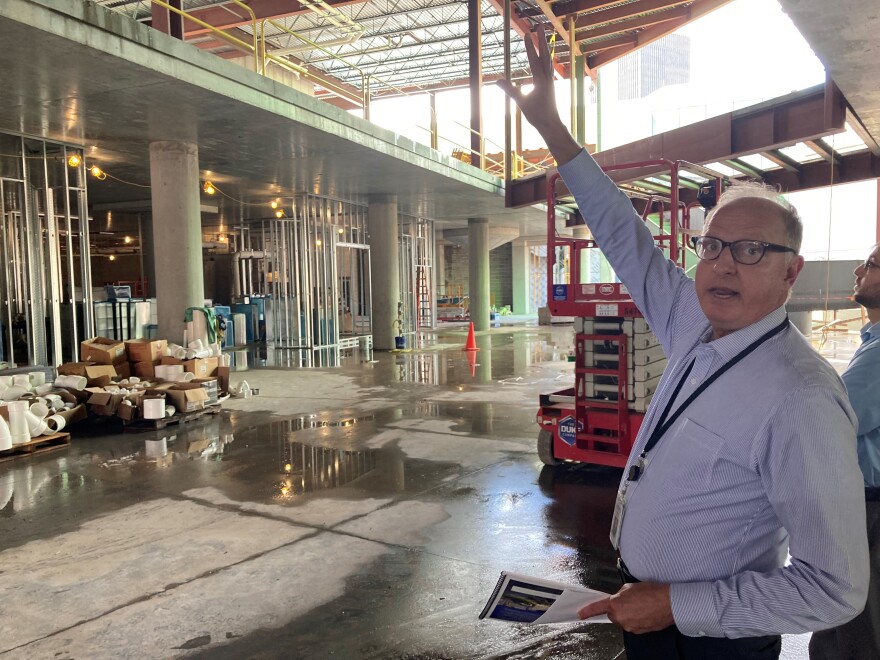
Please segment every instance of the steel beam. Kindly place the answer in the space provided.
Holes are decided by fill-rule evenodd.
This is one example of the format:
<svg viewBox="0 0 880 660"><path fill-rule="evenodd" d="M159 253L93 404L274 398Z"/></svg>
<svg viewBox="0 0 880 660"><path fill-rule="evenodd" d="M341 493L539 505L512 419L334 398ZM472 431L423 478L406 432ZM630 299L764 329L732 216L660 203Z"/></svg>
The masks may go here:
<svg viewBox="0 0 880 660"><path fill-rule="evenodd" d="M837 87L828 83L771 101L746 108L595 154L596 161L603 166L660 159L688 161L697 164L724 162L744 172L745 167L735 167L736 159L741 156L771 151L798 143L817 139L843 131L846 101ZM830 165L822 160L817 163L797 164L801 172L762 172L763 178L769 182L780 180L790 189L817 187L829 184L831 174L817 165ZM865 152L875 160L856 159L857 154L843 158L834 176L840 180L857 180L879 176L880 157ZM546 175L540 175L513 181L512 207L544 202L546 193ZM629 179L645 177L657 172L645 171L629 171L625 174ZM751 176L760 170L752 170Z"/></svg>
<svg viewBox="0 0 880 660"><path fill-rule="evenodd" d="M219 29L224 30L252 24L250 16L239 7L232 3L222 5L213 5L204 9L194 9L187 13ZM276 19L312 11L296 0L252 0L248 4L255 14L257 22L267 19ZM184 33L186 38L205 33L209 31L196 23L184 20ZM362 3L365 0L326 0L327 4L336 7Z"/></svg>
<svg viewBox="0 0 880 660"><path fill-rule="evenodd" d="M609 24L593 23L599 27L592 26L577 33L576 37L578 41L614 35L624 32L642 29L668 21L687 16L689 12L687 7L677 7L654 13L642 15Z"/></svg>
<svg viewBox="0 0 880 660"><path fill-rule="evenodd" d="M482 138L482 112L481 101L482 79L482 21L480 0L468 0L468 57L470 100L470 141L471 153L470 157L471 165L482 169L482 155L483 151Z"/></svg>
<svg viewBox="0 0 880 660"><path fill-rule="evenodd" d="M818 161L802 164L798 173L791 172L784 170L774 170L765 172L764 181L771 185L777 185L785 192L823 187L872 179L880 177L880 157L873 155L868 150L852 154L841 156L839 165L833 165L824 161Z"/></svg>
<svg viewBox="0 0 880 660"><path fill-rule="evenodd" d="M588 43L583 43L581 47L584 53L595 53L623 46L631 47L639 45L639 35L634 33Z"/></svg>
<svg viewBox="0 0 880 660"><path fill-rule="evenodd" d="M738 158L733 158L731 159L726 159L721 162L731 168L738 171L747 176L762 179L765 171L753 166Z"/></svg>
<svg viewBox="0 0 880 660"><path fill-rule="evenodd" d="M835 154L833 149L821 138L814 140L806 140L804 143L827 162L838 164L840 159Z"/></svg>
<svg viewBox="0 0 880 660"><path fill-rule="evenodd" d="M800 170L798 162L787 156L777 149L760 152L762 156L778 165L787 171L797 174Z"/></svg>
<svg viewBox="0 0 880 660"><path fill-rule="evenodd" d="M681 18L664 22L636 33L637 42L632 48L609 50L588 58L588 65L592 70L616 60L637 48L643 47L652 43L730 2L730 0L697 0L687 7L687 15Z"/></svg>
<svg viewBox="0 0 880 660"><path fill-rule="evenodd" d="M880 146L869 133L851 107L846 107L846 121L849 126L866 145L871 153L880 157Z"/></svg>

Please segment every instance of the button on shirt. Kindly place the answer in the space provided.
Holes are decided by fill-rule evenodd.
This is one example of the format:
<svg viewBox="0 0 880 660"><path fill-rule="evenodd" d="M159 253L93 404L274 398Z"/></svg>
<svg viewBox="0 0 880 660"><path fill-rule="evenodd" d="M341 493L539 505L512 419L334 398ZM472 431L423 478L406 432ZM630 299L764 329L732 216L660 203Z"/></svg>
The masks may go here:
<svg viewBox="0 0 880 660"><path fill-rule="evenodd" d="M842 377L847 389L850 401L858 419L858 461L864 477L865 485L871 487L880 487L880 324L869 324L861 330L862 343L857 350Z"/></svg>
<svg viewBox="0 0 880 660"><path fill-rule="evenodd" d="M863 491L856 458L854 416L840 378L796 330L790 326L761 345L713 383L687 407L650 453L642 478L629 484L619 550L631 573L640 580L668 584L675 623L683 634L734 637L803 632L834 626L853 618L863 607L869 578ZM665 257L630 202L584 151L559 169L599 245L663 346L669 362L635 442L627 467L638 457L675 388L692 360L695 366L673 405L679 407L704 379L786 318L783 306L752 325L710 342L712 330L700 307L693 281Z"/></svg>

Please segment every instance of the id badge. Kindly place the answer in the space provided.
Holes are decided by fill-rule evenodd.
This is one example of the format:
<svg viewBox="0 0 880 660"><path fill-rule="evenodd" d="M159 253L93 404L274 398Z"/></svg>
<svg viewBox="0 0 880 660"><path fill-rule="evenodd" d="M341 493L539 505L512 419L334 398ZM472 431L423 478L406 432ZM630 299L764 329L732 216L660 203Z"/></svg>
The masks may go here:
<svg viewBox="0 0 880 660"><path fill-rule="evenodd" d="M610 540L614 549L618 551L622 522L624 516L626 505L626 484L617 494L610 530Z"/></svg>

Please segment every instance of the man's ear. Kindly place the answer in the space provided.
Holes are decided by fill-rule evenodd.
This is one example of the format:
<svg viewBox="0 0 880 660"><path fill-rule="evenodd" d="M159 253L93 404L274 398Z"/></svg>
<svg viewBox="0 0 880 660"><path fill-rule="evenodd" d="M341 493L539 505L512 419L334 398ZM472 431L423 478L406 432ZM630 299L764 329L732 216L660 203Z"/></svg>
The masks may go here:
<svg viewBox="0 0 880 660"><path fill-rule="evenodd" d="M805 263L803 256L799 255L795 255L788 264L785 279L786 283L791 287L793 286L797 278L802 270Z"/></svg>

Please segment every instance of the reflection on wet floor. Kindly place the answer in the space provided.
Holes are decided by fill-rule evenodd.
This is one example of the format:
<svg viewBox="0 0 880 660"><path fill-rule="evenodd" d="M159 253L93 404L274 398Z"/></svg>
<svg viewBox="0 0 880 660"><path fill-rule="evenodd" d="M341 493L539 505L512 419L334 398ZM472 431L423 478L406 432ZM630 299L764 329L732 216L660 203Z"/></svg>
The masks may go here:
<svg viewBox="0 0 880 660"><path fill-rule="evenodd" d="M403 353L339 354L339 368L324 369L291 359L290 350L249 349L238 365L260 386L261 396L228 402L221 415L162 431L131 435L106 423L82 428L70 449L0 466L0 586L33 608L33 617L0 617L0 653L20 644L11 657L122 657L136 648L148 657L264 658L585 658L614 660L623 648L614 626L517 626L476 620L500 570L512 570L611 591L618 586L608 531L620 470L571 466L542 469L535 453L537 397L572 376L570 329L529 327L478 333L473 365L462 350L466 328L443 329L421 348Z"/></svg>
<svg viewBox="0 0 880 660"><path fill-rule="evenodd" d="M280 494L285 497L319 490L336 488L351 483L376 470L378 463L378 450L341 450L287 441L280 444L280 456L282 479L279 485Z"/></svg>
<svg viewBox="0 0 880 660"><path fill-rule="evenodd" d="M470 382L486 383L522 375L532 365L566 360L571 347L570 340L557 341L558 331L528 326L516 328L497 328L488 333L477 333L476 338L478 352L464 352L465 328L451 329L444 333L418 333L425 338L417 342L416 348L382 353L393 356L393 368L389 376L395 382L434 385ZM373 351L359 347L343 349L336 348L302 349L279 348L265 345L254 345L246 348L229 352L233 370L239 372L257 368L305 368L354 367L377 362ZM568 334L562 331L563 339Z"/></svg>

